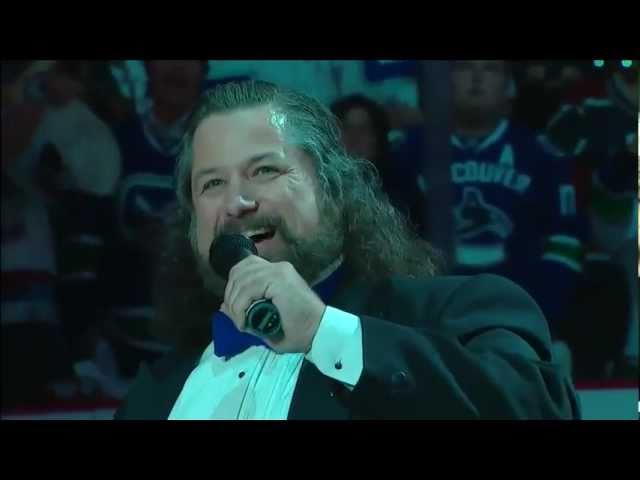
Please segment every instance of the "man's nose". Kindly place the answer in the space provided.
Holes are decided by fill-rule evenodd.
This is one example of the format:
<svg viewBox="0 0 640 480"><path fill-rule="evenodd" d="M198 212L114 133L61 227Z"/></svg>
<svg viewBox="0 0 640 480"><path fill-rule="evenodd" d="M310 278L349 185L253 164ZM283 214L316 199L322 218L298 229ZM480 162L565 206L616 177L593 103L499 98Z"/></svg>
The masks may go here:
<svg viewBox="0 0 640 480"><path fill-rule="evenodd" d="M258 207L258 202L245 192L235 192L230 194L227 204L226 213L228 217L240 218L248 213L252 213L256 211Z"/></svg>

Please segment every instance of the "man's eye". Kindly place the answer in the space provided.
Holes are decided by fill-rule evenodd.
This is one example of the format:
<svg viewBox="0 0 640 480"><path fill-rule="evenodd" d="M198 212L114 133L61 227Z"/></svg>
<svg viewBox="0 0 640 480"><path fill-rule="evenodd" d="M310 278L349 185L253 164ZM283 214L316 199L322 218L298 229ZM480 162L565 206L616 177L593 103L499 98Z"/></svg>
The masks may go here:
<svg viewBox="0 0 640 480"><path fill-rule="evenodd" d="M203 184L205 185L201 188L203 193L209 189L223 184L225 182L221 179L212 179Z"/></svg>
<svg viewBox="0 0 640 480"><path fill-rule="evenodd" d="M268 166L261 166L254 171L254 176L265 175L276 173L279 171L274 167Z"/></svg>

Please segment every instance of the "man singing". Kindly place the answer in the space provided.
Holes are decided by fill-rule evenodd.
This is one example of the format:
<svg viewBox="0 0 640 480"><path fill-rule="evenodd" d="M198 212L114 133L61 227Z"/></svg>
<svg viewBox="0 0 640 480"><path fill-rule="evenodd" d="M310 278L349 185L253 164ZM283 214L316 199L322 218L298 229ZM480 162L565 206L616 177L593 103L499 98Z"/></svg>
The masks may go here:
<svg viewBox="0 0 640 480"><path fill-rule="evenodd" d="M176 349L150 368L143 367L115 418L119 419L571 419L579 416L573 388L554 363L547 323L533 300L512 282L492 274L469 277L436 276L438 255L412 231L405 219L389 203L370 164L346 155L333 115L315 99L265 82L228 83L206 93L197 107L186 134L176 172L179 211L169 223L168 241L157 271L156 298L161 331L172 338ZM254 241L258 255L250 255L235 264L225 280L210 265L210 246L221 234L241 234ZM280 313L282 335L275 337L258 336L246 324L246 310L259 299L269 299Z"/></svg>

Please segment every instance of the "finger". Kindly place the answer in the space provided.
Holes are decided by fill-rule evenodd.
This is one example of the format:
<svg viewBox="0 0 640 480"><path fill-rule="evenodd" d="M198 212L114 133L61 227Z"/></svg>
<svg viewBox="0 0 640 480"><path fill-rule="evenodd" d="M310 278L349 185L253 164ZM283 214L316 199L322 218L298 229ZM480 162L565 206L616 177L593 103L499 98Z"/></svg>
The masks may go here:
<svg viewBox="0 0 640 480"><path fill-rule="evenodd" d="M243 279L237 282L235 289L230 293L229 302L232 312L237 315L243 316L252 303L258 300L265 298L266 292L273 281L272 275L272 271L268 270L263 270L258 272L250 278Z"/></svg>
<svg viewBox="0 0 640 480"><path fill-rule="evenodd" d="M233 276L241 274L245 269L253 265L267 265L271 263L262 258L258 256L254 255L250 255L234 265L230 270L228 276L230 278L234 277Z"/></svg>
<svg viewBox="0 0 640 480"><path fill-rule="evenodd" d="M224 296L225 298L229 297L230 293L235 287L236 283L241 279L253 274L253 270L256 266L265 265L265 263L255 261L254 259L260 257L250 256L239 262L230 269L227 279ZM270 262L266 262L267 266Z"/></svg>
<svg viewBox="0 0 640 480"><path fill-rule="evenodd" d="M223 299L228 299L237 282L245 276L244 271L247 265L252 265L252 263L249 256L232 267L229 271L226 282L224 295Z"/></svg>
<svg viewBox="0 0 640 480"><path fill-rule="evenodd" d="M293 274L297 274L293 266L287 262L271 263L267 262L264 266L259 264L248 267L241 271L236 272L236 277L241 276L233 279L233 284L229 289L227 298L235 303L236 298L244 292L250 295L254 295L256 300L257 298L273 299L276 294L275 288L288 284L287 280Z"/></svg>
<svg viewBox="0 0 640 480"><path fill-rule="evenodd" d="M230 275L225 288L224 298L228 306L234 305L234 300L238 295L242 291L246 288L248 283L253 283L262 270L272 271L270 264L250 263L244 265L242 269L234 270Z"/></svg>

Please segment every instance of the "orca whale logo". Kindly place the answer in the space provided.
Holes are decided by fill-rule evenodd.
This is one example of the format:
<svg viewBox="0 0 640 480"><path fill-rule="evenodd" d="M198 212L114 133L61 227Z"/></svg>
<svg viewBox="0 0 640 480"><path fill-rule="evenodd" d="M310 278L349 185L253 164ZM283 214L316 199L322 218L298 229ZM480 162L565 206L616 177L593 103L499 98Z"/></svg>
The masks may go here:
<svg viewBox="0 0 640 480"><path fill-rule="evenodd" d="M503 239L509 237L513 230L513 225L508 216L500 209L486 202L480 190L474 187L466 187L463 192L463 198L459 205L454 208L454 215L456 227L456 231L458 238L463 239L473 238L483 233L490 232L494 233Z"/></svg>
<svg viewBox="0 0 640 480"><path fill-rule="evenodd" d="M145 174L129 176L120 192L119 199L119 220L121 231L127 238L132 238L135 228L151 221L161 221L166 218L168 209L174 204L176 200L171 177Z"/></svg>

